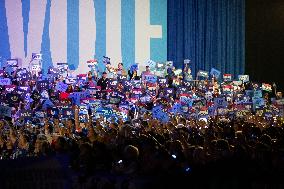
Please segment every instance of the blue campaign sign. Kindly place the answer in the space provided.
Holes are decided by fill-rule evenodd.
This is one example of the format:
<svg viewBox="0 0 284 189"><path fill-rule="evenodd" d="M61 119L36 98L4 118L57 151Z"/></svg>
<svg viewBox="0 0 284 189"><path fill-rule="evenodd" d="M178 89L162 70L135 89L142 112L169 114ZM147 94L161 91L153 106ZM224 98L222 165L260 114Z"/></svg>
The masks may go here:
<svg viewBox="0 0 284 189"><path fill-rule="evenodd" d="M65 92L67 90L68 86L68 85L62 82L58 82L56 86L56 90L60 91L61 92Z"/></svg>
<svg viewBox="0 0 284 189"><path fill-rule="evenodd" d="M249 82L249 75L238 75L238 79L244 83L247 82Z"/></svg>
<svg viewBox="0 0 284 189"><path fill-rule="evenodd" d="M220 108L218 107L226 108L228 104L228 103L225 98L214 98L214 106Z"/></svg>
<svg viewBox="0 0 284 189"><path fill-rule="evenodd" d="M9 78L0 78L0 85L11 85L11 79Z"/></svg>
<svg viewBox="0 0 284 189"><path fill-rule="evenodd" d="M172 96L174 95L174 89L172 88L165 88L165 95Z"/></svg>
<svg viewBox="0 0 284 189"><path fill-rule="evenodd" d="M262 97L262 90L255 90L254 93L253 97L260 98Z"/></svg>
<svg viewBox="0 0 284 189"><path fill-rule="evenodd" d="M3 116L11 117L11 107L5 106L0 105L0 115Z"/></svg>
<svg viewBox="0 0 284 189"><path fill-rule="evenodd" d="M97 110L97 114L103 115L103 116L107 118L105 119L108 119L112 116L113 112L112 108L103 107L98 109Z"/></svg>
<svg viewBox="0 0 284 189"><path fill-rule="evenodd" d="M219 78L219 77L221 73L222 72L214 68L211 68L210 75L215 76L213 77Z"/></svg>
<svg viewBox="0 0 284 189"><path fill-rule="evenodd" d="M169 120L168 114L165 112L163 112L162 107L161 105L154 107L152 110L152 114L154 119L155 118L164 123L168 122Z"/></svg>
<svg viewBox="0 0 284 189"><path fill-rule="evenodd" d="M44 90L49 88L49 81L47 80L43 80L41 81L37 81L37 86L38 90L41 90L39 91Z"/></svg>
<svg viewBox="0 0 284 189"><path fill-rule="evenodd" d="M45 112L43 111L36 111L35 114L36 117L40 118L44 118L45 116Z"/></svg>
<svg viewBox="0 0 284 189"><path fill-rule="evenodd" d="M207 71L199 70L197 74L198 77L202 77L207 78L209 77L209 73Z"/></svg>
<svg viewBox="0 0 284 189"><path fill-rule="evenodd" d="M42 107L44 109L46 109L50 107L53 107L54 105L51 101L50 99L46 99L43 104Z"/></svg>
<svg viewBox="0 0 284 189"><path fill-rule="evenodd" d="M161 85L166 85L167 83L167 78L158 78L158 84Z"/></svg>
<svg viewBox="0 0 284 189"><path fill-rule="evenodd" d="M247 90L245 91L246 95L246 96L253 97L254 95L254 91L252 90Z"/></svg>
<svg viewBox="0 0 284 189"><path fill-rule="evenodd" d="M22 118L31 118L32 116L32 111L30 110L21 110L19 113L19 117Z"/></svg>
<svg viewBox="0 0 284 189"><path fill-rule="evenodd" d="M150 83L156 83L157 81L157 76L155 75L144 75L146 81Z"/></svg>
<svg viewBox="0 0 284 189"><path fill-rule="evenodd" d="M179 103L175 103L171 109L170 112L171 112L175 115L178 114L182 114L183 112L182 105Z"/></svg>
<svg viewBox="0 0 284 189"><path fill-rule="evenodd" d="M162 113L163 112L162 107L160 104L159 106L155 106L152 110L152 112L153 116L157 116L157 115Z"/></svg>
<svg viewBox="0 0 284 189"><path fill-rule="evenodd" d="M117 86L118 82L117 80L109 80L108 85L109 83L109 87L111 87L115 88Z"/></svg>
<svg viewBox="0 0 284 189"><path fill-rule="evenodd" d="M70 118L74 117L74 112L72 108L62 108L62 116L65 118Z"/></svg>
<svg viewBox="0 0 284 189"><path fill-rule="evenodd" d="M263 107L265 104L264 99L263 98L253 97L252 100L254 107L257 108Z"/></svg>
<svg viewBox="0 0 284 189"><path fill-rule="evenodd" d="M192 107L193 101L193 99L187 96L180 96L180 102L181 104L185 104L189 106L190 107Z"/></svg>
<svg viewBox="0 0 284 189"><path fill-rule="evenodd" d="M58 117L59 113L59 109L57 108L51 108L50 110L49 108L48 114L49 112L49 116L56 117Z"/></svg>

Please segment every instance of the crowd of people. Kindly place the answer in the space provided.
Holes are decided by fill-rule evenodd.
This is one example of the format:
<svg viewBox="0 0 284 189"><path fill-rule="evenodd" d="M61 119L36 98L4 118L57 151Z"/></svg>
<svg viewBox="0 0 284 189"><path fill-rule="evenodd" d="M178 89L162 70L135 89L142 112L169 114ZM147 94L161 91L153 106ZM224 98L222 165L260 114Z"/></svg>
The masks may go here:
<svg viewBox="0 0 284 189"><path fill-rule="evenodd" d="M20 167L40 162L32 171L23 173L18 169L18 174L23 176L43 167L43 171L54 166L60 171L55 178L50 175L45 177L64 180L60 186L49 186L55 188L164 188L283 188L284 184L280 178L284 169L284 137L283 102L281 92L264 89L261 84L248 81L244 82L222 81L213 75L212 79L193 81L188 66L177 76L172 68L166 68L165 77L158 77L147 67L139 76L137 67L133 67L126 72L121 62L117 69L112 69L109 62L101 76L91 71L86 75L80 75L73 80L63 76L51 69L48 77L33 75L26 69L17 68L9 73L2 69L1 79L9 82L0 86L1 97L0 146L0 164L8 173L0 173L0 180L4 179L5 187L22 188L11 181L18 181L12 168L13 164ZM35 185L30 177L20 182ZM18 162L29 162L24 165ZM39 175L33 175L36 179Z"/></svg>

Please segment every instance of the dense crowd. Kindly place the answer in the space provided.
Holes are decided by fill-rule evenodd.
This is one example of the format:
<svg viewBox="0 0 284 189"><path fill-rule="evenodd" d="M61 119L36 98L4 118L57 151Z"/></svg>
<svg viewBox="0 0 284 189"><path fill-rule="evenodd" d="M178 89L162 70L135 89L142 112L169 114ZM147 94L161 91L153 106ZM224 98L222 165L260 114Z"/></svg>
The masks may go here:
<svg viewBox="0 0 284 189"><path fill-rule="evenodd" d="M128 74L120 67L114 71L106 70L100 78L90 71L86 76L78 76L73 83L68 83L66 78L59 75L45 79L41 75L33 76L27 70L17 69L10 73L3 72L2 79L7 78L11 81L10 85L1 85L1 107L9 108L10 112L1 112L2 119L0 123L0 154L2 162L21 161L46 161L51 158L60 165L61 173L66 181L64 188L182 188L190 186L196 188L284 188L281 176L284 169L284 156L283 103L281 93L276 93L264 90L261 86L249 81L235 84L231 81L219 81L214 77L210 80L195 81L187 80L184 73L180 76L168 70L164 78L159 78L153 82L153 74L149 77L151 71L147 68L139 77L135 69L129 69ZM109 75L112 71L124 75L126 79L113 79ZM216 99L221 99L222 103L217 103ZM159 83L160 79L167 79ZM253 91L249 95L247 91ZM26 91L21 89L27 87ZM54 166L54 162L49 165Z"/></svg>

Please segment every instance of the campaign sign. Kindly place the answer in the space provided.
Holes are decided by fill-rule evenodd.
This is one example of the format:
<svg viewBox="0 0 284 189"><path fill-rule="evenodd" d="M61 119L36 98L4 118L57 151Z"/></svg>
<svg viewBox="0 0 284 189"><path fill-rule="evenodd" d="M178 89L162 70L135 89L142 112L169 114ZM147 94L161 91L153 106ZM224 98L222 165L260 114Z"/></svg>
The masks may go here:
<svg viewBox="0 0 284 189"><path fill-rule="evenodd" d="M131 83L133 87L137 88L141 88L141 81L139 80L131 80Z"/></svg>
<svg viewBox="0 0 284 189"><path fill-rule="evenodd" d="M87 105L80 105L79 108L79 114L82 115L87 115L88 114L88 110Z"/></svg>
<svg viewBox="0 0 284 189"><path fill-rule="evenodd" d="M7 85L11 85L11 79L9 78L0 78L0 85L5 85L3 86Z"/></svg>
<svg viewBox="0 0 284 189"><path fill-rule="evenodd" d="M14 85L7 85L5 86L5 90L8 94L9 93L13 92L16 88L18 86Z"/></svg>
<svg viewBox="0 0 284 189"><path fill-rule="evenodd" d="M42 90L48 89L49 83L49 81L47 80L43 80L41 81L37 81L37 89L41 91Z"/></svg>
<svg viewBox="0 0 284 189"><path fill-rule="evenodd" d="M261 98L262 96L262 91L260 90L255 90L254 93L253 97L257 98Z"/></svg>
<svg viewBox="0 0 284 189"><path fill-rule="evenodd" d="M97 114L102 115L107 119L111 118L112 114L113 116L113 112L112 108L103 107L98 109L97 110Z"/></svg>
<svg viewBox="0 0 284 189"><path fill-rule="evenodd" d="M254 107L257 108L263 107L265 104L264 99L263 98L253 97L252 100Z"/></svg>
<svg viewBox="0 0 284 189"><path fill-rule="evenodd" d="M183 112L182 105L179 103L175 103L172 107L170 111L171 112L175 115L180 114L184 113Z"/></svg>
<svg viewBox="0 0 284 189"><path fill-rule="evenodd" d="M142 90L140 88L136 88L132 90L132 93L136 95L140 95L138 96L142 95Z"/></svg>
<svg viewBox="0 0 284 189"><path fill-rule="evenodd" d="M226 81L231 81L232 79L232 74L223 74L223 80Z"/></svg>
<svg viewBox="0 0 284 189"><path fill-rule="evenodd" d="M6 61L7 65L8 65L12 67L14 67L18 66L18 59L9 59Z"/></svg>
<svg viewBox="0 0 284 189"><path fill-rule="evenodd" d="M74 116L74 112L72 108L62 108L62 117L67 118L73 118Z"/></svg>
<svg viewBox="0 0 284 189"><path fill-rule="evenodd" d="M186 105L190 107L192 107L193 101L193 99L187 96L180 96L180 103Z"/></svg>
<svg viewBox="0 0 284 189"><path fill-rule="evenodd" d="M158 78L158 84L164 86L167 84L167 79L165 78Z"/></svg>
<svg viewBox="0 0 284 189"><path fill-rule="evenodd" d="M101 100L97 99L90 99L89 101L89 105L93 111L98 111L96 110L102 107L102 103Z"/></svg>
<svg viewBox="0 0 284 189"><path fill-rule="evenodd" d="M188 64L192 61L191 60L187 59L184 59L184 64Z"/></svg>
<svg viewBox="0 0 284 189"><path fill-rule="evenodd" d="M0 116L4 116L11 117L11 107L0 105Z"/></svg>
<svg viewBox="0 0 284 189"><path fill-rule="evenodd" d="M262 83L262 89L263 91L272 92L272 86L270 84Z"/></svg>
<svg viewBox="0 0 284 189"><path fill-rule="evenodd" d="M65 83L68 84L72 84L76 83L76 78L74 77L69 77L65 78Z"/></svg>
<svg viewBox="0 0 284 189"><path fill-rule="evenodd" d="M219 78L219 77L221 73L222 72L214 68L211 68L210 75L215 76L213 77Z"/></svg>
<svg viewBox="0 0 284 189"><path fill-rule="evenodd" d="M160 106L155 106L152 110L152 114L154 119L155 118L159 120L164 123L165 122L169 121L169 117L168 117L167 113L163 112L161 104Z"/></svg>
<svg viewBox="0 0 284 189"><path fill-rule="evenodd" d="M51 109L47 109L49 110L47 111L49 116L53 117L58 118L59 114L59 109L57 108L49 108Z"/></svg>
<svg viewBox="0 0 284 189"><path fill-rule="evenodd" d="M109 80L108 85L109 88L116 88L118 84L118 81L116 80Z"/></svg>
<svg viewBox="0 0 284 189"><path fill-rule="evenodd" d="M198 77L202 77L207 78L209 77L209 73L207 71L199 70L197 74Z"/></svg>
<svg viewBox="0 0 284 189"><path fill-rule="evenodd" d="M154 69L155 68L157 63L154 61L152 60L148 60L150 61L147 61L146 65L150 67L150 69Z"/></svg>
<svg viewBox="0 0 284 189"><path fill-rule="evenodd" d="M249 82L249 75L238 75L238 79L244 83Z"/></svg>
<svg viewBox="0 0 284 189"><path fill-rule="evenodd" d="M106 64L110 63L110 58L106 56L103 56L103 63Z"/></svg>
<svg viewBox="0 0 284 189"><path fill-rule="evenodd" d="M32 71L40 71L41 69L40 65L38 64L33 64L31 68Z"/></svg>
<svg viewBox="0 0 284 189"><path fill-rule="evenodd" d="M36 111L35 114L36 117L40 118L44 118L45 116L45 112L43 111Z"/></svg>
<svg viewBox="0 0 284 189"><path fill-rule="evenodd" d="M150 83L156 83L157 81L157 76L155 75L144 75L145 80Z"/></svg>
<svg viewBox="0 0 284 189"><path fill-rule="evenodd" d="M151 102L151 97L149 95L145 95L145 96L140 97L140 102L145 103Z"/></svg>
<svg viewBox="0 0 284 189"><path fill-rule="evenodd" d="M42 60L42 54L38 53L32 53L32 60Z"/></svg>
<svg viewBox="0 0 284 189"><path fill-rule="evenodd" d="M32 118L32 111L30 110L21 110L19 113L19 118Z"/></svg>
<svg viewBox="0 0 284 189"><path fill-rule="evenodd" d="M109 99L109 103L112 104L116 104L120 103L120 98L118 97L110 97Z"/></svg>
<svg viewBox="0 0 284 189"><path fill-rule="evenodd" d="M165 90L165 95L168 96L173 96L174 94L174 89L172 88L167 88L163 89Z"/></svg>
<svg viewBox="0 0 284 189"><path fill-rule="evenodd" d="M68 85L62 82L58 82L56 86L56 90L60 91L61 92L65 92L67 90L68 86Z"/></svg>
<svg viewBox="0 0 284 189"><path fill-rule="evenodd" d="M68 70L68 63L57 63L57 67L60 72L63 72Z"/></svg>
<svg viewBox="0 0 284 189"><path fill-rule="evenodd" d="M218 107L226 108L228 104L225 98L214 98L214 106L220 108Z"/></svg>

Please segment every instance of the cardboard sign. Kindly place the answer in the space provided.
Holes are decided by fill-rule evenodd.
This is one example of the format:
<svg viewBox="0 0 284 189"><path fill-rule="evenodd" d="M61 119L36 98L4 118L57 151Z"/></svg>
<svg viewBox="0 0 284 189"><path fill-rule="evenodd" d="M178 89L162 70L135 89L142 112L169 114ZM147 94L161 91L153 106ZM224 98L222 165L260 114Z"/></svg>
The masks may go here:
<svg viewBox="0 0 284 189"><path fill-rule="evenodd" d="M4 86L3 85L5 86L6 85L11 85L11 79L9 78L0 78L0 85Z"/></svg>
<svg viewBox="0 0 284 189"><path fill-rule="evenodd" d="M4 116L11 117L11 107L0 105L0 116Z"/></svg>

